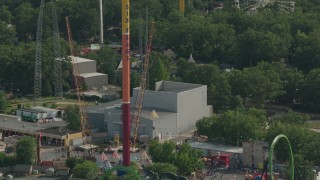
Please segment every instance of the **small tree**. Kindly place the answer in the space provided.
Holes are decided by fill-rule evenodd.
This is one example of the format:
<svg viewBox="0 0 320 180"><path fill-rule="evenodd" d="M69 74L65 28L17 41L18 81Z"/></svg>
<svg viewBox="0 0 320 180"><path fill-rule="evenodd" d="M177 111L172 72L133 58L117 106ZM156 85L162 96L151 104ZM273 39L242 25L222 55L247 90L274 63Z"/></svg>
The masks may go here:
<svg viewBox="0 0 320 180"><path fill-rule="evenodd" d="M35 138L31 137L23 137L17 142L16 149L16 159L18 164L33 164L35 163L36 151L36 143Z"/></svg>
<svg viewBox="0 0 320 180"><path fill-rule="evenodd" d="M72 157L68 157L66 161L66 166L69 167L71 172L73 172L74 167L79 164L83 163L85 161L81 158Z"/></svg>
<svg viewBox="0 0 320 180"><path fill-rule="evenodd" d="M186 144L182 144L179 151L177 153L176 158L174 164L178 169L181 174L185 175L190 173L196 170L202 169L203 165L203 163L200 159L202 152L198 150L192 149L190 145L185 143Z"/></svg>
<svg viewBox="0 0 320 180"><path fill-rule="evenodd" d="M7 100L5 96L5 93L2 91L0 91L0 113L5 113L6 112L7 104L8 104Z"/></svg>
<svg viewBox="0 0 320 180"><path fill-rule="evenodd" d="M75 177L79 178L92 179L96 178L98 172L98 168L94 162L90 161L84 161L83 163L79 164L77 164L74 168L73 172L75 176Z"/></svg>
<svg viewBox="0 0 320 180"><path fill-rule="evenodd" d="M73 106L68 106L65 111L65 121L68 123L67 128L71 129L72 130L80 130L80 115L79 108L75 105Z"/></svg>

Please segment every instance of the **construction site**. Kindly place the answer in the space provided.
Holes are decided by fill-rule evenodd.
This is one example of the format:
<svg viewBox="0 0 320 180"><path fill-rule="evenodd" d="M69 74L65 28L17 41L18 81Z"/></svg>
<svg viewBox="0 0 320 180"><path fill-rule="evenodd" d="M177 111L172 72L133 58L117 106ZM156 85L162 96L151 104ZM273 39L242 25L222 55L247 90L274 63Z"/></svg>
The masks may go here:
<svg viewBox="0 0 320 180"><path fill-rule="evenodd" d="M0 177L4 175L9 179L23 176L27 179L44 175L48 177L65 177L72 179L73 173L66 163L71 159L76 163L87 161L92 161L97 169L95 179L123 179L124 177L134 179L214 179L243 180L264 179L278 179L279 173L273 171L273 149L279 138L283 138L288 142L290 171L292 179L294 171L293 157L290 142L285 135L278 135L271 144L260 141L243 141L240 146L237 132L237 146L226 145L222 143L207 142L210 137L198 135L196 130L199 120L215 116L213 108L208 101L209 93L216 87L193 83L178 82L161 79L157 79L154 84L154 89L149 88L150 68L152 62L151 55L156 28L155 22L146 20L146 29L145 48L142 50L142 38L139 32L139 49L134 51L130 50L130 5L129 0L121 0L121 42L115 43L105 43L104 39L103 10L103 1L99 0L99 17L100 22L99 43L79 46L73 39L73 33L78 29L72 29L72 16L64 17L65 22L66 34L59 32L56 2L52 0L49 4L41 0L37 22L36 47L34 69L32 106L28 106L24 103L18 103L14 114L0 114L0 129L1 133L0 152L4 152L8 156L16 156L17 144L20 139L26 136L32 136L36 141L36 156L33 165L13 165L7 168L0 168ZM168 141L173 142L174 152L168 152L168 158L184 148L183 144L187 144L191 148L190 152L200 156L195 159L204 168L198 169L194 168L191 173L179 174L164 172L158 174L149 169L144 171L144 167L150 167L154 162L148 151L152 142L163 144ZM54 82L54 101L43 100L43 79L48 72L44 71L42 66L43 60L42 53L44 44L43 39L43 15L46 6L50 6L52 17L53 46ZM101 73L98 61L85 56L90 53L96 53L107 46L116 51L122 58L116 59L117 67L114 74ZM244 1L234 0L234 6L238 9L252 12L267 5L269 1ZM63 71L64 63L68 64L71 82L69 91L64 91ZM67 39L69 53L63 57L60 37ZM185 12L186 0L179 0L178 7L181 17ZM138 73L138 83L137 87L132 87L131 77L133 71ZM287 11L294 12L295 3L290 0L285 5ZM216 1L214 10L223 9L224 4ZM185 61L192 64L196 63L191 53L189 59ZM122 86L110 83L120 81ZM75 111L70 114L69 107L73 107ZM269 164L271 174L267 174ZM134 62L130 62L130 58L135 58ZM52 103L51 108L46 103ZM70 128L72 124L77 128ZM176 55L173 51L168 53ZM165 152L163 145L161 151ZM134 170L135 164L138 170ZM182 159L187 157L178 157Z"/></svg>
<svg viewBox="0 0 320 180"><path fill-rule="evenodd" d="M122 58L118 69L122 72L122 84L120 96L112 92L108 82L108 75L97 72L97 64L95 60L79 57L74 44L69 17L65 17L70 53L67 58L61 56L60 34L57 19L56 7L54 1L49 3L52 13L52 24L54 39L54 58L55 94L57 99L63 100L64 94L62 84L62 62L70 60L71 64L74 87L73 93L77 99L76 105L79 110L80 131L68 129L64 117L65 112L63 108L58 109L41 106L42 90L42 49L43 45L42 38L43 16L45 4L45 0L41 0L37 26L33 107L29 108L20 105L16 111L16 116L0 114L3 145L3 150L7 153L15 153L15 147L18 140L24 136L34 136L37 141L37 152L36 165L31 168L26 166L24 172L28 175L41 173L49 174L55 171L61 175L69 173L65 161L68 157L91 156L97 159L97 165L102 169L109 169L114 165L120 164L125 167L129 166L131 161L144 160L140 162L140 166L152 163L145 151L140 152L140 148L152 140L162 141L176 137L180 134L193 131L196 121L204 117L212 116L212 107L207 104L207 87L203 85L164 81L156 82L155 91L147 90L147 83L150 54L152 50L152 39L155 26L153 22L146 26L150 28L144 55L140 54L140 63L141 71L139 87L134 88L130 98L130 70L132 66L130 62L130 44L129 39L130 35L129 0L123 0L122 5L122 42L120 47ZM99 44L93 45L89 51L99 51L100 47L106 46L103 40L102 0L100 0L100 19L101 24ZM112 99L116 100L106 103L98 103L88 106L85 98L92 96L103 98L114 94ZM105 149L98 148L95 143L107 145ZM184 1L180 1L180 10L184 12ZM9 174L11 170L3 170L2 173ZM109 158L104 152L113 154ZM18 175L17 170L13 174ZM82 50L82 54L87 52ZM121 95L122 99L118 99Z"/></svg>

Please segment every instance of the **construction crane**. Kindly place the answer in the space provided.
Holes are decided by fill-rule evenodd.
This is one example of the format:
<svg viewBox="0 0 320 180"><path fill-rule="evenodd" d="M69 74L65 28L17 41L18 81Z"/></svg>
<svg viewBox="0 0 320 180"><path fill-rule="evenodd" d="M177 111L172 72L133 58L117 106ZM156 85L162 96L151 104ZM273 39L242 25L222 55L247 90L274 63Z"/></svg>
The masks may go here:
<svg viewBox="0 0 320 180"><path fill-rule="evenodd" d="M81 99L83 99L83 93L82 89L83 85L82 82L79 77L79 69L77 64L77 60L75 56L76 55L76 51L74 49L71 29L69 17L65 17L67 30L68 35L68 39L71 57L71 61L73 65L73 69L72 67L74 81L77 97L77 105L79 110L80 118L80 129L82 133L82 137L83 145L89 144L88 143L88 138L91 134L91 130L88 122L87 121L87 116L85 110L86 110L86 106L85 102Z"/></svg>
<svg viewBox="0 0 320 180"><path fill-rule="evenodd" d="M179 0L179 8L182 13L186 12L185 11L185 0Z"/></svg>
<svg viewBox="0 0 320 180"><path fill-rule="evenodd" d="M138 91L137 94L135 103L132 117L132 121L131 125L133 136L133 140L132 147L135 148L137 143L138 135L142 110L143 99L146 87L147 74L148 72L149 66L149 62L151 50L153 36L154 30L154 22L151 22L150 34L148 38L148 42L146 51L145 58L143 63L142 72L140 80L140 86Z"/></svg>
<svg viewBox="0 0 320 180"><path fill-rule="evenodd" d="M52 20L53 32L54 50L54 66L55 84L55 97L60 98L62 98L63 94L62 93L62 80L61 61L62 61L61 54L60 35L59 30L57 17L56 8L55 4L53 0L51 0L51 6Z"/></svg>
<svg viewBox="0 0 320 180"><path fill-rule="evenodd" d="M36 99L41 97L42 87L42 26L43 14L44 4L45 0L41 0L39 13L37 25L36 44L36 57L35 61L34 80L34 107L36 104Z"/></svg>

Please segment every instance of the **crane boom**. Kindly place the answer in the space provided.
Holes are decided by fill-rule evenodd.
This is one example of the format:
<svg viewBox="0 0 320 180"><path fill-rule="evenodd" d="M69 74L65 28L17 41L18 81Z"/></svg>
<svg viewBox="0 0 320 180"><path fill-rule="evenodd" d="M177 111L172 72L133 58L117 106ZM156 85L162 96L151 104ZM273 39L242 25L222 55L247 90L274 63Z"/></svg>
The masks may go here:
<svg viewBox="0 0 320 180"><path fill-rule="evenodd" d="M71 59L73 66L73 74L75 86L77 97L77 105L79 109L80 119L80 129L82 133L82 137L83 143L84 145L88 143L88 137L91 135L91 131L89 125L87 121L87 118L85 110L86 110L86 105L84 101L81 99L83 98L82 83L80 79L79 78L79 71L77 63L77 60L75 56L75 52L74 47L72 41L72 34L71 30L69 17L65 17L66 21L67 31L68 35L68 39L71 57Z"/></svg>
<svg viewBox="0 0 320 180"><path fill-rule="evenodd" d="M154 22L151 22L151 30L150 34L148 38L148 42L146 51L145 58L143 63L142 72L140 80L140 85L137 95L134 107L132 122L133 138L133 147L136 147L136 143L138 138L138 132L140 124L141 115L142 111L142 107L143 99L146 87L147 74L148 72L149 66L149 62L151 50L153 36L154 28Z"/></svg>

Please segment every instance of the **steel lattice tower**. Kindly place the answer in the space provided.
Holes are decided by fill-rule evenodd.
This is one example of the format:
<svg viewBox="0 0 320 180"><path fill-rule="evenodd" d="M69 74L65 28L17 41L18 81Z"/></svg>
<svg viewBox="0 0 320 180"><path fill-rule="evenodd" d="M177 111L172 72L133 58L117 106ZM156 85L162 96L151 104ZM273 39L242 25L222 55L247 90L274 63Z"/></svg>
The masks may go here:
<svg viewBox="0 0 320 180"><path fill-rule="evenodd" d="M57 17L56 8L54 1L52 0L51 3L52 3L51 7L52 19L53 32L54 50L54 66L55 84L55 97L60 98L62 98L63 94L62 85L62 76L61 63L62 61L61 54L60 35L59 30Z"/></svg>
<svg viewBox="0 0 320 180"><path fill-rule="evenodd" d="M37 28L36 43L36 55L35 64L34 83L34 105L35 103L37 98L40 98L42 93L42 52L42 26L43 12L44 4L45 0L41 0L40 6L40 10L39 12Z"/></svg>

